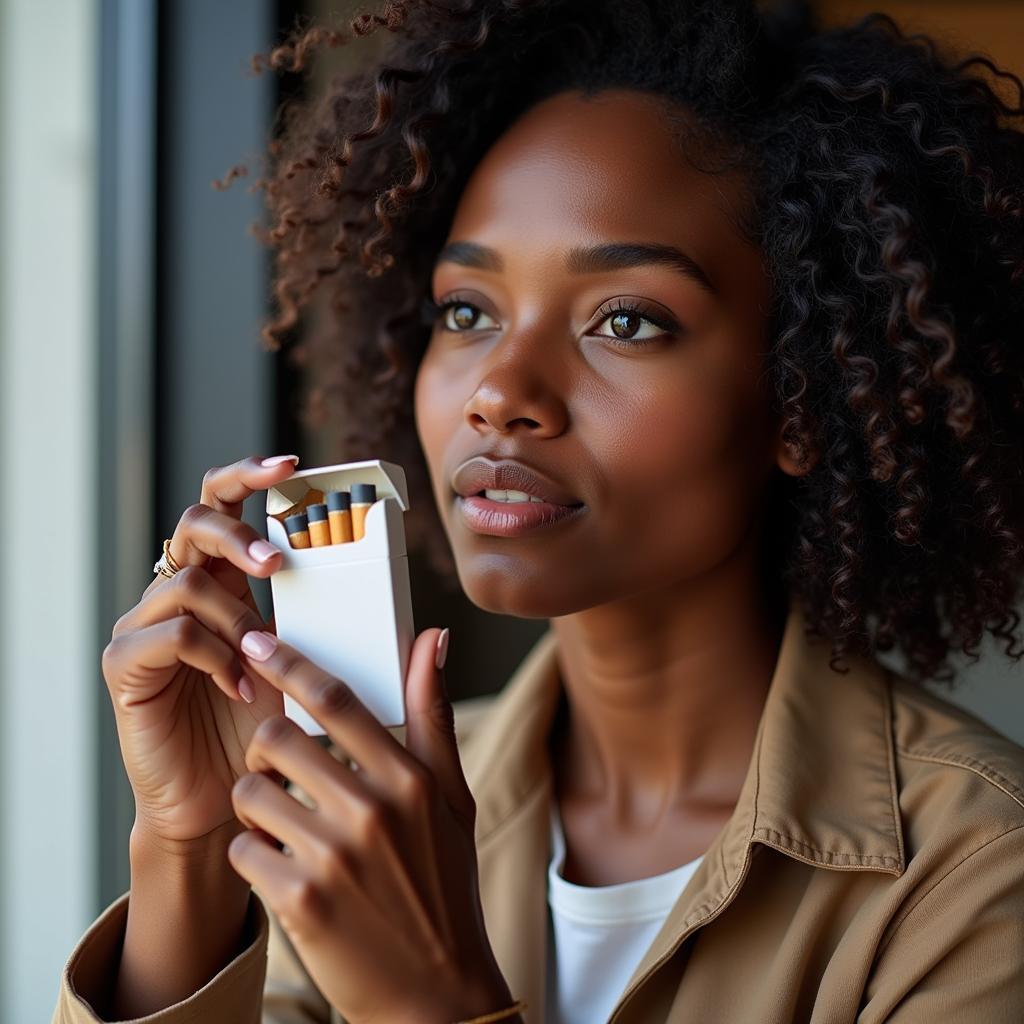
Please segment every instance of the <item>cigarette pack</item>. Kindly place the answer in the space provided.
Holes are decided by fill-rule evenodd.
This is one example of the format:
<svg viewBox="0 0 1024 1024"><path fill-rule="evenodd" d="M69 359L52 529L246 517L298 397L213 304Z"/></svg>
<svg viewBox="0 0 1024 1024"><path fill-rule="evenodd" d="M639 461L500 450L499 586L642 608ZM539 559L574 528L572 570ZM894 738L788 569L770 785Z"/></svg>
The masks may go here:
<svg viewBox="0 0 1024 1024"><path fill-rule="evenodd" d="M404 725L404 684L414 633L414 629L403 514L409 507L405 473L399 465L379 459L301 470L268 490L266 503L268 540L283 552L282 566L270 578L277 636L349 687L385 727ZM299 549L291 548L282 515L302 500L311 489L327 492L348 489L353 483L374 483L378 496L365 515L365 534L358 540ZM325 730L291 695L284 694L285 714L312 736L325 735Z"/></svg>

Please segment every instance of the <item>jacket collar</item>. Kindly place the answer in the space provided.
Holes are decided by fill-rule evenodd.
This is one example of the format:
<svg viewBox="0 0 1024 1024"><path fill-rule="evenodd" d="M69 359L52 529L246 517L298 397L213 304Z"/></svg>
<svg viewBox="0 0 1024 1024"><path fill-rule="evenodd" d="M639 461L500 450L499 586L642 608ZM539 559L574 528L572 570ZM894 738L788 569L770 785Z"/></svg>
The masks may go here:
<svg viewBox="0 0 1024 1024"><path fill-rule="evenodd" d="M847 673L830 668L830 645L822 638L805 635L805 619L798 601L791 601L777 660L762 713L748 770L732 816L712 843L633 976L621 1004L644 975L669 956L684 938L733 899L748 870L751 846L759 842L806 863L826 869L859 869L901 874L905 868L891 721L892 711L888 669L866 656L847 655ZM553 791L548 738L563 691L556 634L549 628L533 646L460 751L465 773L477 805L476 834L484 915L496 957L511 986L531 1002L530 1019L538 1019L543 1009L544 957L547 938L546 870L550 854L549 809Z"/></svg>

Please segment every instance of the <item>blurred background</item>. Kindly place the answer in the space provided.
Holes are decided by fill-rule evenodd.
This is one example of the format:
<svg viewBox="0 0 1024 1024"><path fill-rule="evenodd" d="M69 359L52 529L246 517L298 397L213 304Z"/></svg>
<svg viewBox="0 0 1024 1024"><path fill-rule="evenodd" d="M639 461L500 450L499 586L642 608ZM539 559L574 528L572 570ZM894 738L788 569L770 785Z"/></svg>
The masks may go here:
<svg viewBox="0 0 1024 1024"><path fill-rule="evenodd" d="M262 200L240 180L224 193L210 186L232 166L262 155L277 104L304 87L298 76L251 75L249 59L273 46L298 17L376 10L377 4L288 0L50 0L0 0L0 729L0 1021L49 1022L62 968L86 926L129 885L127 845L135 808L122 765L100 658L116 619L136 602L152 578L151 566L185 506L197 501L204 471L250 454L298 453L304 466L317 465L318 439L305 435L297 415L301 368L263 350L258 332L267 310L269 254L247 230L262 217ZM459 595L443 597L414 555L412 565L416 626L452 625L449 677L455 698L498 689L546 623L502 619L478 611ZM1007 69L1024 74L1024 5L1015 0L933 0L926 2L828 0L820 5L827 20L846 21L876 9L961 48L984 52ZM955 699L1024 744L1024 710L1020 674L992 649L981 664L967 669ZM335 61L369 60L386 31L335 52ZM264 529L258 501L252 500L245 519ZM255 581L265 615L270 609L267 581Z"/></svg>

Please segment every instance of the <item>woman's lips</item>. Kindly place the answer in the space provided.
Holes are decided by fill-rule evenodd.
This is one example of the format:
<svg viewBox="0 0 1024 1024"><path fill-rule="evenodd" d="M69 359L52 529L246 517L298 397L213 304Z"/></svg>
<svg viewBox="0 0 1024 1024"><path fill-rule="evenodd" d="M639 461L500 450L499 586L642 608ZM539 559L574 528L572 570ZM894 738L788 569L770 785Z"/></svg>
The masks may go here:
<svg viewBox="0 0 1024 1024"><path fill-rule="evenodd" d="M586 505L561 505L548 502L503 502L489 499L482 495L464 497L456 495L455 504L469 529L480 534L505 537L516 537L532 531L577 518L584 512Z"/></svg>

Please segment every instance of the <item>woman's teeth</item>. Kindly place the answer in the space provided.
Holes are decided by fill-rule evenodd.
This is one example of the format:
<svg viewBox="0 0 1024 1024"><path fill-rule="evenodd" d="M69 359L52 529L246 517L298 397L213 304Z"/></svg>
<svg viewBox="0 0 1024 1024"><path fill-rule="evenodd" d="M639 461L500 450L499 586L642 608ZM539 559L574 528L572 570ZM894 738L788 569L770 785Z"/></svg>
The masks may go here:
<svg viewBox="0 0 1024 1024"><path fill-rule="evenodd" d="M543 499L528 494L524 492L513 490L485 490L483 493L485 497L491 500L510 503L515 502L532 502L543 503Z"/></svg>

